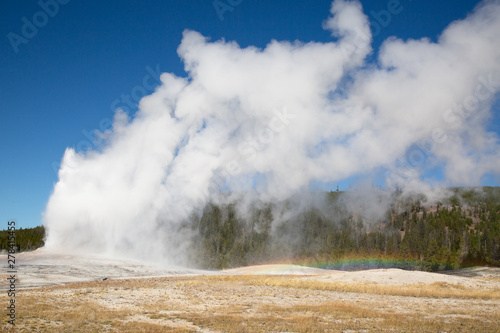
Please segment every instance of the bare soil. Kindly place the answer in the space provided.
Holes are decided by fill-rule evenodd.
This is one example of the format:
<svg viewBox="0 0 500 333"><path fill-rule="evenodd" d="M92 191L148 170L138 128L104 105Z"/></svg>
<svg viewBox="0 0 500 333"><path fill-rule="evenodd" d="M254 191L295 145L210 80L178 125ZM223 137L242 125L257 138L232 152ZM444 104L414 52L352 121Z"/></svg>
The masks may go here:
<svg viewBox="0 0 500 333"><path fill-rule="evenodd" d="M18 280L16 287L16 328L7 323L7 315L3 314L0 331L35 332L306 332L498 332L500 319L500 268L481 267L451 272L445 274L387 269L347 272L331 271L291 265L268 265L248 267L216 272L206 272L173 267L162 267L128 260L112 260L100 257L80 257L73 255L59 255L42 251L19 255ZM4 273L0 285L4 292L0 296L0 304L7 306L10 299L7 295L8 282ZM6 263L6 256L0 256Z"/></svg>

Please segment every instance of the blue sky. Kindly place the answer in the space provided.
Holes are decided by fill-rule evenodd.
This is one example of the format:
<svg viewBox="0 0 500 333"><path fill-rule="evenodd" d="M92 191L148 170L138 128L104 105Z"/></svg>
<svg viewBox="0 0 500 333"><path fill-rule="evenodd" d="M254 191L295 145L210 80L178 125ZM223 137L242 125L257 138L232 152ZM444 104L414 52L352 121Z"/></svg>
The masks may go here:
<svg viewBox="0 0 500 333"><path fill-rule="evenodd" d="M156 82L153 73L158 70L185 76L182 64L176 52L184 29L192 29L214 40L223 39L237 41L241 47L252 45L263 47L271 40L331 41L330 33L322 29L321 22L328 17L331 0L266 1L246 0L220 2L237 4L219 16L212 0L128 1L61 1L57 9L52 6L53 16L41 14L42 8L37 1L17 0L5 0L1 11L0 26L2 38L0 49L0 116L0 229L5 228L8 220L15 219L19 227L32 227L41 224L41 216L57 178L56 169L66 147L84 148L90 143L85 133L107 128L106 121L113 117L113 106L126 107L132 115L135 110L125 99L125 94L139 96L145 91L150 94ZM428 37L432 40L453 20L464 18L479 1L458 1L400 0L401 12L382 23L374 13L386 10L391 1L362 0L364 11L373 23L375 56L381 42L389 36L396 36L402 39ZM22 37L23 25L38 20L40 27L21 43L11 42L12 33ZM498 112L492 127L498 131Z"/></svg>

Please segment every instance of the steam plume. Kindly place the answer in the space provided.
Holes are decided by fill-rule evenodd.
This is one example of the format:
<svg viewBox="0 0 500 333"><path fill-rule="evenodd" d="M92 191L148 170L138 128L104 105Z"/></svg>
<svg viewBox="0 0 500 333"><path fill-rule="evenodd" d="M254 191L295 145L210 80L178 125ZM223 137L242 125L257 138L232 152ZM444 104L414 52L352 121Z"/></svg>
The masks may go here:
<svg viewBox="0 0 500 333"><path fill-rule="evenodd" d="M172 242L175 226L193 211L223 193L249 193L263 201L282 200L308 188L311 182L335 182L352 176L385 170L388 184L414 188L428 185L422 176L426 167L437 165L444 167L444 184L477 185L484 174L500 174L500 149L497 135L486 127L492 116L491 107L500 86L500 1L484 1L466 19L451 23L434 43L427 39L405 41L395 38L388 39L382 45L377 64L367 64L364 59L372 52L368 20L358 1L335 0L331 7L331 15L322 26L333 35L330 43L272 41L263 49L252 47L242 48L235 42L211 41L197 32L186 30L178 50L188 76L183 78L165 72L161 77L162 84L153 94L141 99L138 112L132 118L117 109L112 130L104 134L106 143L98 150L81 153L69 148L65 152L57 183L47 205L44 220L48 230L47 247L89 250L118 255L177 257L184 250ZM415 146L423 147L425 163L406 164L417 158L411 154Z"/></svg>

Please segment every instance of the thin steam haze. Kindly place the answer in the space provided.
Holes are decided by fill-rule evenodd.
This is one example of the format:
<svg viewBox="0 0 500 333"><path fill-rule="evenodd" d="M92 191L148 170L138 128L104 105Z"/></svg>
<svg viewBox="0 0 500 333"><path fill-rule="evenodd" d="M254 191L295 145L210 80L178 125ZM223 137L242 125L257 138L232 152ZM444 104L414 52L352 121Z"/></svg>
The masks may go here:
<svg viewBox="0 0 500 333"><path fill-rule="evenodd" d="M440 185L479 185L482 175L500 175L500 148L498 136L487 129L492 117L491 107L500 88L500 1L484 1L464 20L453 22L442 32L437 41L388 39L382 45L375 64L366 62L372 51L369 21L358 1L337 0L332 3L330 15L322 25L333 37L330 43L272 41L263 49L253 47L241 48L236 42L212 41L197 32L186 30L178 50L188 76L183 78L165 72L161 77L162 84L154 93L140 100L138 112L132 117L117 109L112 130L102 134L106 143L97 150L81 153L69 148L65 152L57 183L44 213L44 222L48 230L46 247L99 252L111 255L143 257L145 253L172 260L183 252L182 235L174 234L179 224L208 202L230 196L249 201L277 202L308 191L312 182L337 182L350 177L384 172L388 188L397 185L406 189L424 189L430 185L424 176L425 170L436 165L442 167L444 175Z"/></svg>

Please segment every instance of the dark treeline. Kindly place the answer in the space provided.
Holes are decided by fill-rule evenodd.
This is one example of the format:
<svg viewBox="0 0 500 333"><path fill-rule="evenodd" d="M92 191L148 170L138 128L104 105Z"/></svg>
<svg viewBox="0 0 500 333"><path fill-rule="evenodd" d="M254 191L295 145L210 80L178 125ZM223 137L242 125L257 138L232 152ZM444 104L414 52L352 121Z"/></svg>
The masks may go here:
<svg viewBox="0 0 500 333"><path fill-rule="evenodd" d="M286 214L294 205L290 202L262 205L258 208L254 207L244 218L238 215L235 204L220 205L208 204L200 214L195 214L181 227L190 229L192 236L189 257L194 266L207 269L217 269L273 262L316 263L330 263L332 268L337 268L335 263L347 259L367 259L390 260L403 263L402 268L429 270L452 269L476 265L489 265L500 266L500 187L485 187L473 189L454 188L450 196L438 202L429 203L424 195L403 196L399 191L379 201L385 212L376 219L353 207L351 200L363 202L347 192L335 192L325 193L326 199L321 208L310 208L294 214ZM44 245L45 230L43 226L16 230L16 248L17 252L33 250ZM3 229L0 233L0 250L9 249L8 231ZM381 197L387 194L379 191Z"/></svg>
<svg viewBox="0 0 500 333"><path fill-rule="evenodd" d="M478 189L452 189L452 195L441 201L430 204L423 195L403 196L399 191L391 196L385 216L374 221L350 208L341 200L343 192L328 192L327 208L312 208L291 218L276 223L276 215L288 208L278 208L272 204L253 209L247 218L238 217L235 205L207 205L200 216L193 216L186 226L195 232L191 256L197 265L203 268L216 269L271 262L334 262L347 258L376 258L413 263L411 269L433 270L452 269L474 265L500 265L500 187L485 187Z"/></svg>
<svg viewBox="0 0 500 333"><path fill-rule="evenodd" d="M22 229L24 228L15 229L15 240L16 252L29 251L44 246L45 228L42 226L36 226L38 227ZM9 230L0 230L0 250L7 250L10 248L9 237Z"/></svg>

